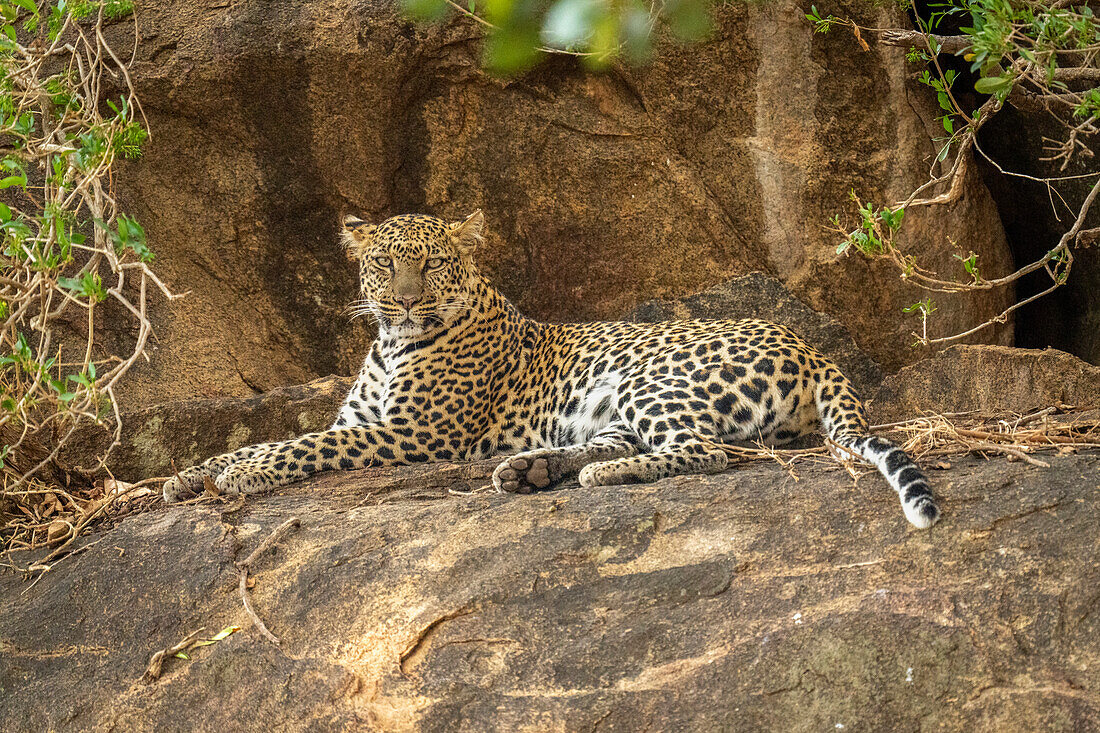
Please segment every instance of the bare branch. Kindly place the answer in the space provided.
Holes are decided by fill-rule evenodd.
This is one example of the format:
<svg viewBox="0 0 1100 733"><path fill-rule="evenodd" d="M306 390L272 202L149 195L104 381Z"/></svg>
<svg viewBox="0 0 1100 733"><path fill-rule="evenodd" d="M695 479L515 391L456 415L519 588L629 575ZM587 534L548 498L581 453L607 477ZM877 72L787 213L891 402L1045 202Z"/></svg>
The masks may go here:
<svg viewBox="0 0 1100 733"><path fill-rule="evenodd" d="M878 41L884 45L903 47L907 48L912 47L931 53L944 53L952 55L957 55L967 51L971 47L972 41L969 36L962 35L944 36L924 33L917 31L891 29L878 31ZM937 49L931 48L933 43Z"/></svg>
<svg viewBox="0 0 1100 733"><path fill-rule="evenodd" d="M1043 177L1007 170L985 153L978 141L978 132L1007 102L1020 110L1044 112L1062 126L1063 137L1043 137L1043 153L1038 160L1057 164L1064 172L1073 161L1096 158L1095 136L1100 132L1100 87L1073 89L1100 81L1100 42L1100 20L1069 2L1041 3L1030 0L1010 0L975 10L988 27L998 27L999 45L990 43L980 29L970 34L946 36L931 34L925 22L917 17L918 30L863 28L849 18L821 17L815 9L809 17L821 32L837 26L871 34L883 45L917 49L930 68L920 73L919 80L934 91L942 114L938 119L948 136L935 141L941 144L928 179L901 201L880 209L861 202L853 192L860 222L857 228L843 227L835 216L830 227L844 238L838 253L854 250L873 258L888 258L899 268L901 278L931 292L960 293L1005 287L1040 269L1052 279L1048 288L1012 305L981 324L949 336L929 338L929 316L937 310L929 298L906 308L923 318L917 341L926 345L960 340L997 323L1005 323L1012 313L1065 284L1073 263L1073 247L1097 240L1100 229L1080 230L1100 188L1100 171ZM950 205L960 199L974 150L1005 175L1023 177L1045 185L1053 207L1058 201L1071 209L1054 182L1095 178L1094 184L1077 211L1074 221L1048 253L1008 274L990 279L980 275L975 254L961 259L969 280L952 279L919 266L916 255L901 252L894 241L905 208ZM992 54L983 58L982 78L974 90L988 93L987 101L973 113L961 104L953 88L960 76L939 63L942 54L964 55L976 48L984 51L992 45ZM953 151L954 158L948 173L940 173L939 162ZM1028 13L1016 13L1025 4ZM933 19L944 11L932 11Z"/></svg>

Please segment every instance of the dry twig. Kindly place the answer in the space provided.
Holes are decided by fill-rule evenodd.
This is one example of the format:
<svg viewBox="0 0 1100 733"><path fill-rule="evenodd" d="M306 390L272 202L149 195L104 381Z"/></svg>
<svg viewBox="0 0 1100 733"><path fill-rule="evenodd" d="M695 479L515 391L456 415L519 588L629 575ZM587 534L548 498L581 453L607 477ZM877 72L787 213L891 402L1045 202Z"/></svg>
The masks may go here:
<svg viewBox="0 0 1100 733"><path fill-rule="evenodd" d="M1026 415L982 415L972 412L934 414L883 425L871 426L872 433L892 433L892 438L915 459L976 453L998 453L1045 469L1049 464L1030 455L1035 451L1100 448L1100 417L1072 414L1057 416L1059 410L1069 406L1051 406ZM754 447L717 443L735 461L773 461L778 463L798 481L793 466L804 461L828 462L839 461L854 479L858 478L861 460L849 451L827 439L825 445L802 449L780 449L758 444ZM841 453L849 453L851 460L842 458Z"/></svg>
<svg viewBox="0 0 1100 733"><path fill-rule="evenodd" d="M263 553L277 542L290 529L300 527L300 519L292 518L278 526L243 562L238 563L239 573L239 591L245 611L263 636L276 646L280 646L280 641L266 626L256 613L251 605L248 590L248 574L251 566Z"/></svg>
<svg viewBox="0 0 1100 733"><path fill-rule="evenodd" d="M165 659L189 648L198 641L199 636L205 631L205 627L201 627L176 644L153 654L141 679L145 684L149 684L159 679Z"/></svg>

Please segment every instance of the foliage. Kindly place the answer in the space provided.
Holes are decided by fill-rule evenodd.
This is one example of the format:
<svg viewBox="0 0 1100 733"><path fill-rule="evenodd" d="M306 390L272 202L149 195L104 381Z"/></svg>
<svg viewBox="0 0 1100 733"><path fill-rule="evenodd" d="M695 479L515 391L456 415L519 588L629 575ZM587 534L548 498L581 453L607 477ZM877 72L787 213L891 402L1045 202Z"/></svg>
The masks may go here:
<svg viewBox="0 0 1100 733"><path fill-rule="evenodd" d="M145 308L150 285L173 297L148 267L153 258L138 220L119 212L111 191L117 158L139 156L148 134L125 67L103 37L105 19L122 20L133 11L130 0L58 0L39 5L32 0L0 1L0 256L0 427L5 499L46 491L40 481L25 489L26 479L47 464L78 426L117 415L115 389L120 379L142 354L152 328ZM97 326L110 304L113 329L124 328L127 317L135 324L132 348L122 354L109 353L97 340ZM105 100L100 93L108 76L124 85L122 96ZM52 446L52 453L39 460L30 446Z"/></svg>
<svg viewBox="0 0 1100 733"><path fill-rule="evenodd" d="M486 66L500 74L513 74L529 68L547 54L566 54L581 57L591 66L600 67L620 56L635 61L644 60L650 54L653 30L658 22L665 23L674 35L683 40L695 40L706 36L712 27L711 0L596 0L469 0L464 6L455 0L403 0L407 12L420 19L439 20L454 12L473 18L488 30L484 51Z"/></svg>
<svg viewBox="0 0 1100 733"><path fill-rule="evenodd" d="M982 151L977 133L1006 103L1028 111L1042 110L1062 124L1062 139L1047 139L1047 154L1042 160L1058 164L1064 172L1073 160L1093 159L1100 119L1100 21L1089 6L1026 0L955 0L934 5L927 24L918 18L918 32L863 28L849 19L821 14L814 5L806 16L819 33L840 26L851 30L860 44L865 46L864 35L878 34L882 43L908 46L906 60L926 66L916 78L934 92L941 114L938 119L945 134L934 139L939 148L928 181L903 201L879 209L857 202L858 223L854 229L842 226L839 215L832 220L832 229L843 237L838 253L852 248L870 257L885 257L895 262L904 278L927 290L950 293L1004 287L1041 268L1050 278L1049 288L1013 305L995 317L961 333L935 338L928 337L928 318L935 310L927 299L904 309L923 318L919 344L941 343L962 338L995 323L1003 323L1012 312L1065 283L1072 265L1074 244L1096 237L1096 230L1081 230L1100 189L1100 172L1040 179L1052 191L1055 182L1072 178L1092 178L1096 181L1061 238L1038 260L1002 277L982 278L975 253L955 254L962 271L950 277L919 268L913 255L902 253L895 238L899 227L881 227L882 213L949 204L959 197L971 156L979 153L1007 175L1021 175L1005 170ZM962 56L975 76L972 94L960 88L962 76L942 61L949 55ZM961 21L960 36L938 36L932 32L950 21ZM919 198L925 191L945 183L949 190L930 198ZM976 110L962 100L986 95ZM947 171L937 169L950 158L953 162Z"/></svg>

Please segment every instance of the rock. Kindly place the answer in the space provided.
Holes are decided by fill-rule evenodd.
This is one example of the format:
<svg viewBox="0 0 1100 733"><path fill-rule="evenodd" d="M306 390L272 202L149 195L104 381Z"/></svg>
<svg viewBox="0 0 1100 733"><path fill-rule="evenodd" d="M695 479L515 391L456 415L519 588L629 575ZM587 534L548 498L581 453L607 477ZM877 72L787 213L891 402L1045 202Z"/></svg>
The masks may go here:
<svg viewBox="0 0 1100 733"><path fill-rule="evenodd" d="M1061 403L1083 410L1100 407L1100 369L1074 356L1055 349L1038 350L991 346L956 345L887 377L883 382L870 407L872 423L886 423L908 419L926 412L942 413L976 411L988 414L1021 413Z"/></svg>
<svg viewBox="0 0 1100 733"><path fill-rule="evenodd" d="M138 1L141 37L132 73L154 136L140 160L121 162L115 182L123 208L143 222L162 277L187 298L152 307L160 344L119 393L125 410L181 398L243 396L330 373L354 374L362 358L370 329L346 318L345 307L356 295L356 272L341 253L335 230L341 214L353 211L375 220L411 210L457 218L479 207L486 211L488 239L479 256L486 272L520 308L537 318L560 321L612 318L648 299L677 297L761 268L786 283L797 296L845 324L867 354L891 370L920 356L907 348L914 322L900 308L924 296L887 268L835 256L836 239L823 228L831 215L850 210L849 189L881 204L902 197L923 179L934 154L935 100L906 67L903 49L877 48L867 54L845 33L816 34L797 2L718 4L714 37L696 46L662 40L650 65L589 73L578 60L557 58L520 79L500 81L480 69L481 31L474 21L454 19L438 25L415 25L401 16L393 0L201 3ZM955 206L913 212L905 246L925 265L953 263L951 239L979 254L989 275L1011 262L995 211L981 180L974 179ZM955 329L998 313L1012 295L983 293L940 304L938 328ZM907 23L904 12L858 0L839 0L829 10L876 28ZM127 23L108 28L117 49L133 46ZM1009 330L976 336L1008 344ZM109 333L124 346L132 333Z"/></svg>
<svg viewBox="0 0 1100 733"><path fill-rule="evenodd" d="M882 380L882 372L879 366L861 351L847 330L832 317L816 312L794 296L777 280L759 272L754 272L715 286L703 292L674 300L654 300L641 305L626 315L625 320L652 322L682 319L724 319L759 318L788 326L808 343L837 362L862 395L873 394Z"/></svg>
<svg viewBox="0 0 1100 733"><path fill-rule="evenodd" d="M1100 728L1100 624L1095 529L1100 521L1100 452L1044 456L1049 470L1001 460L953 459L950 473L936 473L945 519L928 533L910 529L881 477L867 475L856 485L839 466L796 463L797 480L777 464L757 463L716 476L672 478L651 485L551 491L532 495L446 495L447 487L468 490L486 484L491 462L332 474L263 498L158 509L125 519L82 553L59 562L33 586L10 573L0 577L0 728L7 730L475 731L496 730L941 730L1084 731ZM251 604L282 644L277 649L252 628L240 602L236 564L290 516L302 522L252 565ZM165 662L159 681L139 682L151 656L205 626L206 637L234 624L244 630Z"/></svg>
<svg viewBox="0 0 1100 733"><path fill-rule="evenodd" d="M108 463L112 476L129 481L155 476L170 476L174 467L182 469L214 455L256 443L287 439L329 427L354 381L352 377L327 377L304 384L275 389L257 397L179 401L169 402L122 414L123 429L120 440ZM113 434L113 422L105 427L89 426L81 428L64 448L61 459L65 465L92 469L110 444Z"/></svg>

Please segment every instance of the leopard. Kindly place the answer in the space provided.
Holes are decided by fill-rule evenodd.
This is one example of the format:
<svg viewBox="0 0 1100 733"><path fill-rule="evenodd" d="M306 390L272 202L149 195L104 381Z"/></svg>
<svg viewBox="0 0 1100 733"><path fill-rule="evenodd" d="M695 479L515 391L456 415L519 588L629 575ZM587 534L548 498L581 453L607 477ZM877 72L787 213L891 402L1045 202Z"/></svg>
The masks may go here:
<svg viewBox="0 0 1100 733"><path fill-rule="evenodd" d="M729 468L730 445L745 441L779 447L821 431L834 451L873 465L899 497L904 515L916 528L930 528L941 516L926 475L903 450L883 437L870 434L863 402L839 367L785 326L757 319L632 322L546 323L524 316L478 268L474 256L485 239L484 214L479 210L458 221L422 214L397 215L375 225L355 215L344 218L340 235L349 258L358 265L360 296L350 307L351 316L371 316L379 329L356 379L330 428L288 440L252 445L208 459L171 477L162 488L166 503L200 493L211 478L221 495L253 494L296 482L322 471L499 458L490 480L496 491L524 494L559 486L565 479L575 479L583 489L651 482L672 476L714 474Z"/></svg>

